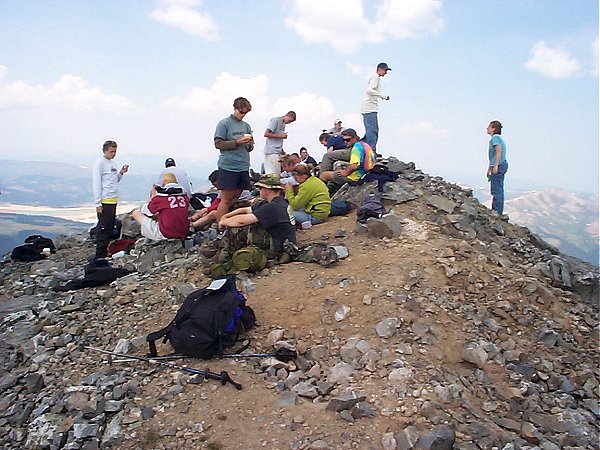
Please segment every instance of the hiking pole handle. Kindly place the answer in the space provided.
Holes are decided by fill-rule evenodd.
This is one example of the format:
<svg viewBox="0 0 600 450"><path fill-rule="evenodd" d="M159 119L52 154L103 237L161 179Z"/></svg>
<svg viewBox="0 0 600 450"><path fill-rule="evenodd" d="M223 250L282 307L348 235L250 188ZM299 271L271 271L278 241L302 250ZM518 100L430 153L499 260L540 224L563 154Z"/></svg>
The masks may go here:
<svg viewBox="0 0 600 450"><path fill-rule="evenodd" d="M227 383L229 383L233 385L237 390L241 390L242 389L242 385L232 380L228 373L229 372L223 371L220 374L220 380L223 386Z"/></svg>

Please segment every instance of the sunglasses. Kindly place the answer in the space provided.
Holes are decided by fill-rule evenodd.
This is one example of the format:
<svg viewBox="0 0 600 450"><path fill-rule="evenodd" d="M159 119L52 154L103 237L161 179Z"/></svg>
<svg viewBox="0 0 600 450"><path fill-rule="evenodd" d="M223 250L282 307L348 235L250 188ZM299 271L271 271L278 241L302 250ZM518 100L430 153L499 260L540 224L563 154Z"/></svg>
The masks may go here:
<svg viewBox="0 0 600 450"><path fill-rule="evenodd" d="M245 115L251 111L249 110L247 110L243 111L239 109L237 109L240 114Z"/></svg>

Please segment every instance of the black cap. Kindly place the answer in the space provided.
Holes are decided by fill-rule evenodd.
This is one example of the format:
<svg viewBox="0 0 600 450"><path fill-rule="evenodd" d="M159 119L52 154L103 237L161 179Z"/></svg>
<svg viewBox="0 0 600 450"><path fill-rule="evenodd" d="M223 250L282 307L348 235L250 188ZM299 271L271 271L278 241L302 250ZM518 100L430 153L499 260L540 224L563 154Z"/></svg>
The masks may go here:
<svg viewBox="0 0 600 450"><path fill-rule="evenodd" d="M392 70L386 63L382 62L377 65L377 69L383 69L387 71Z"/></svg>
<svg viewBox="0 0 600 450"><path fill-rule="evenodd" d="M171 167L172 166L176 166L175 161L173 158L167 158L165 161L165 168Z"/></svg>

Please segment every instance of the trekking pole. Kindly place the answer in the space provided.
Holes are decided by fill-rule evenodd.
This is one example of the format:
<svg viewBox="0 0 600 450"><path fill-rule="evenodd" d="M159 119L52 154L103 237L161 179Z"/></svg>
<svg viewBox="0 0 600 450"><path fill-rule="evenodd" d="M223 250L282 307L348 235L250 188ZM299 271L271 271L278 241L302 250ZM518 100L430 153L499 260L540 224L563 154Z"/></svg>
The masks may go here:
<svg viewBox="0 0 600 450"><path fill-rule="evenodd" d="M89 346L85 346L86 349L105 354L131 360L145 361L153 364L178 370L197 375L201 375L206 379L212 379L220 381L222 385L229 383L233 385L238 390L242 390L242 385L233 381L227 372L223 371L219 373L211 372L208 368L204 371L190 368L172 363L160 361L156 359L137 356L112 352L105 350Z"/></svg>
<svg viewBox="0 0 600 450"><path fill-rule="evenodd" d="M283 362L288 362L297 358L297 352L294 350L290 350L285 348L281 348L272 353L243 353L227 354L217 355L217 357L224 358L228 357L247 358L261 358L274 357ZM148 359L159 361L193 358L195 356L171 354L173 355L150 357ZM126 362L129 360L119 360L119 362Z"/></svg>
<svg viewBox="0 0 600 450"><path fill-rule="evenodd" d="M220 356L224 358L227 357L237 357L241 358L246 357L257 357L259 358L274 357L283 362L288 362L293 360L297 358L297 351L284 348L280 348L273 353L255 353L247 354L243 353L231 354L224 354Z"/></svg>

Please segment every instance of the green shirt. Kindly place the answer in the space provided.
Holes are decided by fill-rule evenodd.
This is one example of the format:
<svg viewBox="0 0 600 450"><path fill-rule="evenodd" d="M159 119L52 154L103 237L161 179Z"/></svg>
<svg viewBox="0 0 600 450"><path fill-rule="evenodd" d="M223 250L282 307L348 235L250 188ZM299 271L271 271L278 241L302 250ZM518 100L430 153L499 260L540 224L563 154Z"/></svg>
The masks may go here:
<svg viewBox="0 0 600 450"><path fill-rule="evenodd" d="M315 176L310 176L307 180L300 184L296 195L291 189L286 191L286 196L290 205L293 210L299 210L303 209L311 215L321 220L325 220L329 216L331 208L331 202L328 189L324 182Z"/></svg>

